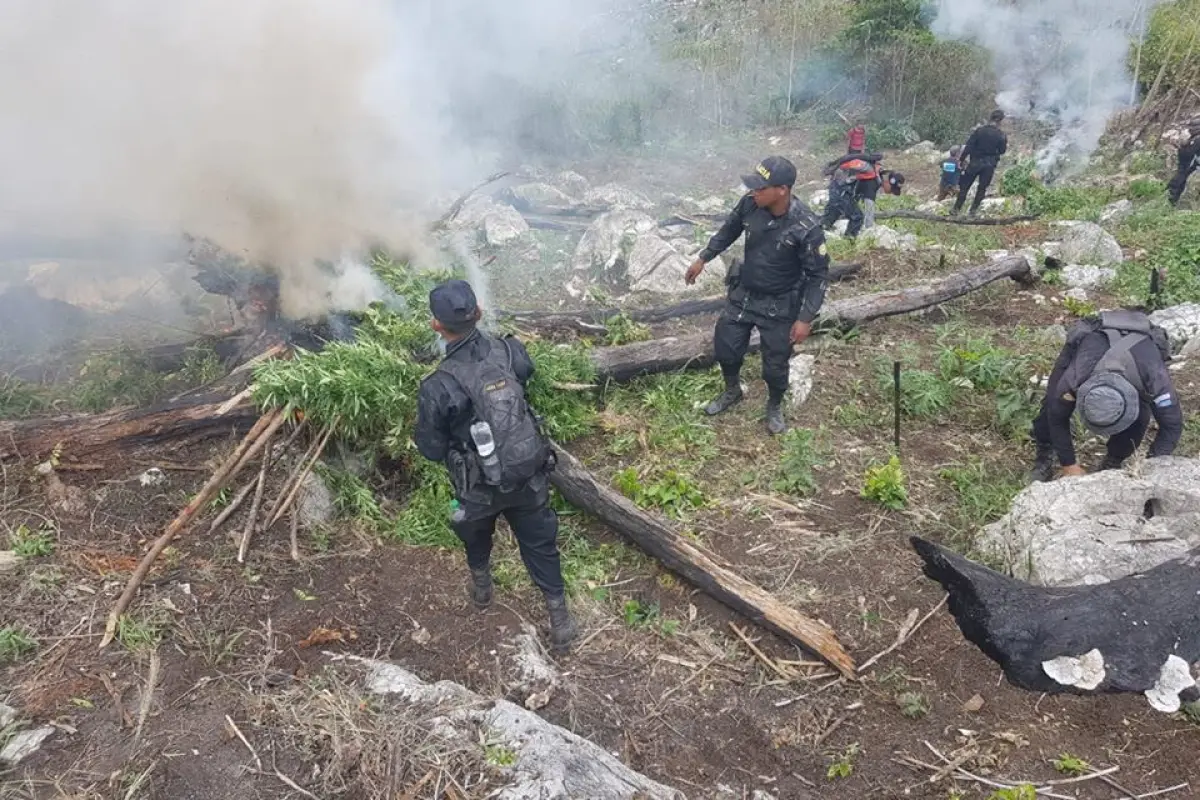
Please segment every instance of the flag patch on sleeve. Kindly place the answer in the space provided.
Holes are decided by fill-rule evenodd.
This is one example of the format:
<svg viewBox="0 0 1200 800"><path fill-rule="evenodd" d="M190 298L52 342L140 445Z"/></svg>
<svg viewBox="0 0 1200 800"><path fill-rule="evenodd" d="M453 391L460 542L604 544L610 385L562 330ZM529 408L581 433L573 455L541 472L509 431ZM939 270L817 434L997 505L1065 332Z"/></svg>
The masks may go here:
<svg viewBox="0 0 1200 800"><path fill-rule="evenodd" d="M1168 407L1172 405L1173 402L1171 393L1165 393L1155 397L1153 401L1156 407Z"/></svg>

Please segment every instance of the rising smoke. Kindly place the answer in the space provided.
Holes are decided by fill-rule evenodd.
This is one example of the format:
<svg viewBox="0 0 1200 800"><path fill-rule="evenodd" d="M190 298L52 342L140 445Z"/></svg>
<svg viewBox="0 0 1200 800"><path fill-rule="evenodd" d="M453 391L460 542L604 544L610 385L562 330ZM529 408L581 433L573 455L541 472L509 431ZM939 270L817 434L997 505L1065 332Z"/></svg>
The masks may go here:
<svg viewBox="0 0 1200 800"><path fill-rule="evenodd" d="M281 271L284 311L300 317L370 296L370 284L353 267L355 255L377 242L431 260L418 213L439 195L468 184L513 154L513 134L524 101L542 92L603 84L604 60L578 54L628 38L631 18L616 12L616 0L513 0L172 0L0 0L5 23L0 30L0 242L31 238L151 241L185 232ZM334 286L317 261L337 264Z"/></svg>
<svg viewBox="0 0 1200 800"><path fill-rule="evenodd" d="M991 52L1000 87L996 104L1012 117L1034 118L1053 125L1054 135L1037 156L1039 171L1049 175L1080 170L1095 149L1111 116L1130 102L1132 78L1126 66L1131 37L1137 37L1155 0L939 0L933 30L940 37L973 40Z"/></svg>

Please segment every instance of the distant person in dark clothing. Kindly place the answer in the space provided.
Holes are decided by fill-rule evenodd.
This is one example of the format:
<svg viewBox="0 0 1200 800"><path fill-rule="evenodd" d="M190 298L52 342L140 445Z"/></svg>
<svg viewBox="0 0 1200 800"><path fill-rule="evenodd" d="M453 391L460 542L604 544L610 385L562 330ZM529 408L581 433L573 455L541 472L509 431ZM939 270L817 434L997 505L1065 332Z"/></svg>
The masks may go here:
<svg viewBox="0 0 1200 800"><path fill-rule="evenodd" d="M1007 136L1000 130L1000 125L1004 118L1004 112L997 109L990 114L988 123L977 128L971 134L962 151L959 162L963 172L959 187L957 199L951 213L958 214L965 203L967 195L973 184L978 184L969 213L975 215L984 200L1000 158L1007 150Z"/></svg>
<svg viewBox="0 0 1200 800"><path fill-rule="evenodd" d="M1064 476L1085 475L1085 470L1077 464L1071 429L1071 417L1076 410L1091 433L1107 437L1107 452L1097 469L1117 469L1140 446L1152 416L1159 429L1148 457L1172 455L1183 432L1183 416L1178 396L1166 365L1170 355L1166 334L1141 311L1106 311L1100 317L1081 320L1071 330L1049 378L1041 410L1031 429L1037 451L1036 462L1030 476L1033 481L1048 481L1054 476L1053 456L1057 456Z"/></svg>
<svg viewBox="0 0 1200 800"><path fill-rule="evenodd" d="M791 192L797 175L792 162L774 155L757 164L754 172L741 178L749 190L687 271L685 282L693 285L709 261L723 253L745 232L745 256L739 271L727 276L728 302L714 330L714 352L725 382L725 390L704 409L709 416L722 413L743 399L739 375L754 328L760 333L762 352L762 376L767 386L766 427L772 436L787 430L781 404L788 385L791 348L806 339L824 300L830 260L819 218Z"/></svg>
<svg viewBox="0 0 1200 800"><path fill-rule="evenodd" d="M1200 123L1193 123L1188 128L1189 138L1178 150L1178 167L1175 175L1168 184L1168 198L1172 206L1176 206L1186 188L1187 181L1192 173L1200 164Z"/></svg>
<svg viewBox="0 0 1200 800"><path fill-rule="evenodd" d="M947 159L943 162L938 191L936 200L941 201L952 195L957 193L960 180L960 174L959 161L962 150L962 146L956 145L950 148Z"/></svg>

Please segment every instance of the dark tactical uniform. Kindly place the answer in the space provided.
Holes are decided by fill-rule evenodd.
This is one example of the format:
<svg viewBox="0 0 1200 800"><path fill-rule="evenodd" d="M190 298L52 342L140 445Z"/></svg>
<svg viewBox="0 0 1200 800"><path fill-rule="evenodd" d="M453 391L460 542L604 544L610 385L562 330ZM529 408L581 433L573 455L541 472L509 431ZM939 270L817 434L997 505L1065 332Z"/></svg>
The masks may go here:
<svg viewBox="0 0 1200 800"><path fill-rule="evenodd" d="M1176 205L1185 190L1187 182L1190 176L1200 163L1200 128L1194 128L1189 131L1191 137L1183 146L1179 148L1177 172L1168 184L1168 196L1171 204Z"/></svg>
<svg viewBox="0 0 1200 800"><path fill-rule="evenodd" d="M721 254L746 232L745 257L738 275L731 277L727 305L716 325L714 336L715 356L728 383L736 384L753 328L758 328L762 344L763 378L767 385L773 402L778 403L787 389L791 350L790 331L795 321L811 322L817 316L824 299L828 276L829 260L819 219L805 204L793 197L787 215L779 218L756 206L751 195L746 194L698 257L706 263Z"/></svg>
<svg viewBox="0 0 1200 800"><path fill-rule="evenodd" d="M959 160L968 162L960 181L957 199L953 208L953 213L958 213L965 203L967 195L974 183L979 182L970 209L971 214L976 213L984 200L1000 158L1007 151L1007 137L1000 129L997 122L990 122L975 129L969 137Z"/></svg>
<svg viewBox="0 0 1200 800"><path fill-rule="evenodd" d="M534 583L547 594L562 595L564 588L557 542L558 524L556 514L548 505L549 485L547 472L536 475L523 486L505 492L486 485L480 478L467 454L470 444L469 428L474 418L470 399L458 382L446 372L438 370L422 381L418 398L418 413L414 439L418 449L425 458L446 464L460 506L451 527L466 547L468 565L474 570L484 570L489 566L496 520L503 513L515 535L522 559ZM534 366L524 346L514 338L496 339L475 330L466 337L448 345L445 360L476 362L484 360L490 347L508 345L511 349L513 370L523 387L534 373Z"/></svg>
<svg viewBox="0 0 1200 800"><path fill-rule="evenodd" d="M1040 413L1033 423L1032 436L1037 447L1039 467L1048 467L1050 456L1055 454L1063 467L1077 463L1071 428L1071 417L1075 411L1080 390L1093 377L1098 365L1113 346L1099 319L1079 321L1072 329L1050 375ZM1163 356L1167 348L1165 332L1150 326L1149 333L1130 347L1132 384L1137 394L1137 416L1127 428L1108 437L1107 455L1101 465L1102 469L1119 467L1141 444L1152 416L1157 421L1158 432L1149 452L1150 457L1170 455L1175 449L1183 430L1183 414ZM1126 315L1148 321L1145 316L1134 312L1108 312L1115 315ZM1048 479L1048 473L1038 479Z"/></svg>
<svg viewBox="0 0 1200 800"><path fill-rule="evenodd" d="M828 188L829 197L821 221L822 228L829 229L840 219L847 219L846 237L855 238L864 226L867 219L858 204L859 198L867 201L872 209L879 187L879 170L877 165L880 155L868 156L851 154L827 164L822 173L831 178Z"/></svg>

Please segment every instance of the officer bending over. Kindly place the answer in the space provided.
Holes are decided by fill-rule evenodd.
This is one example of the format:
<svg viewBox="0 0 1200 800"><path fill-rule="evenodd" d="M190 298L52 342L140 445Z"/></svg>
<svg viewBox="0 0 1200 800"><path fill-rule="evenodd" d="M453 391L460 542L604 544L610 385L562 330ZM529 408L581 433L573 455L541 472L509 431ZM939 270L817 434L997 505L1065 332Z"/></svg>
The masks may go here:
<svg viewBox="0 0 1200 800"><path fill-rule="evenodd" d="M553 452L525 398L525 386L535 368L524 346L513 337L494 338L476 328L481 315L472 287L463 280L450 280L430 292L431 326L446 341L446 354L439 367L420 384L415 442L423 457L446 464L458 503L450 524L465 546L470 575L469 594L476 607L483 610L492 602L493 588L490 560L497 517L503 513L515 535L523 561L534 583L543 591L549 616L551 645L564 650L577 633L567 608L557 540L558 520L549 503L549 472L553 467Z"/></svg>
<svg viewBox="0 0 1200 800"><path fill-rule="evenodd" d="M777 435L786 430L781 404L788 382L792 346L806 339L824 300L829 264L824 235L818 217L791 193L797 171L789 160L777 156L764 159L751 174L741 178L749 190L736 206L687 272L685 282L693 284L707 263L730 247L745 231L745 257L738 275L730 274L727 304L714 331L714 351L727 387L704 411L710 415L720 414L743 399L739 375L754 327L761 335L763 378L768 388L766 423L769 433Z"/></svg>
<svg viewBox="0 0 1200 800"><path fill-rule="evenodd" d="M1149 452L1150 457L1171 455L1183 431L1183 414L1165 362L1171 357L1165 332L1140 311L1106 311L1098 318L1083 319L1071 329L1068 339L1053 368L1041 409L1031 428L1038 455L1030 478L1044 482L1053 476L1052 456L1056 454L1066 476L1082 475L1085 471L1077 464L1071 429L1071 416L1077 409L1086 427L1095 434L1108 437L1106 455L1097 469L1117 469L1140 445L1153 415L1159 430Z"/></svg>

